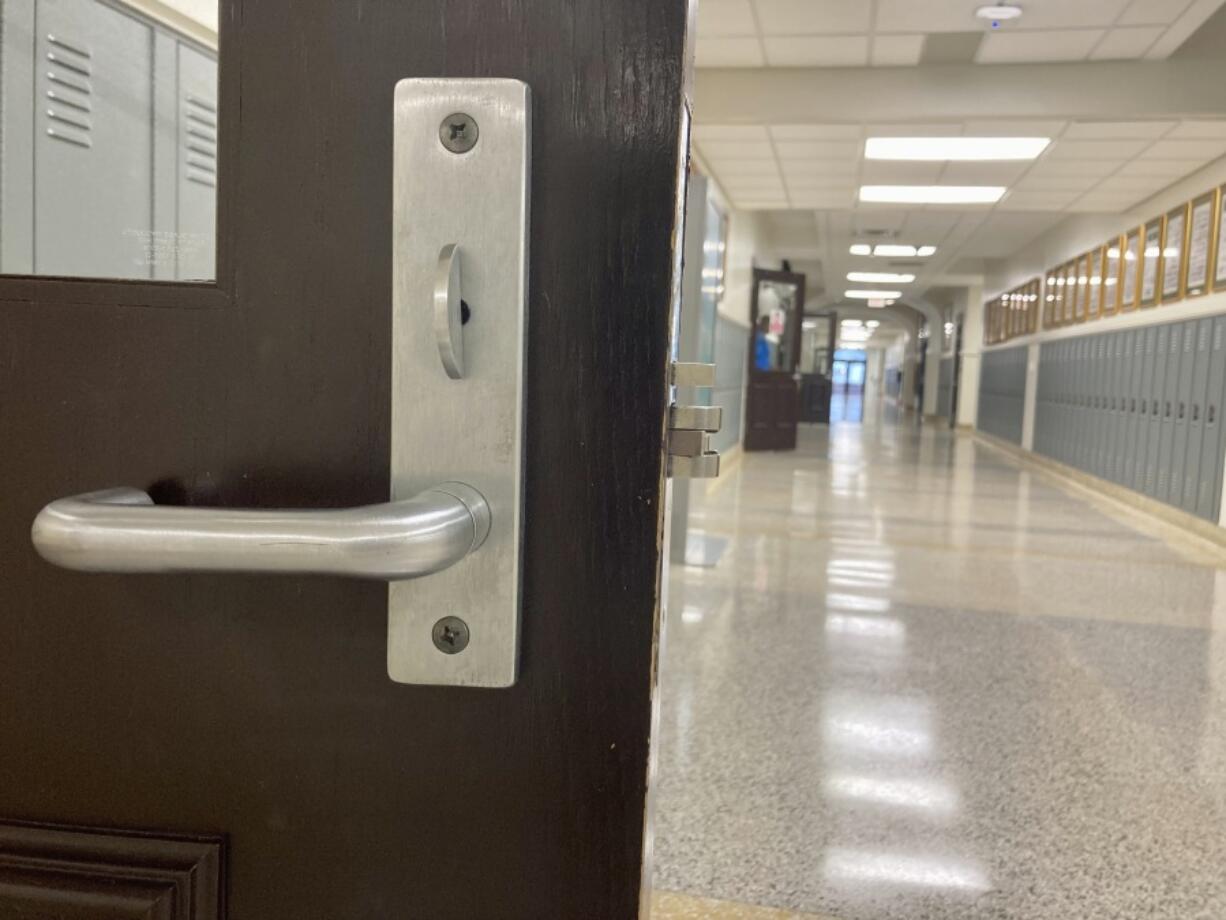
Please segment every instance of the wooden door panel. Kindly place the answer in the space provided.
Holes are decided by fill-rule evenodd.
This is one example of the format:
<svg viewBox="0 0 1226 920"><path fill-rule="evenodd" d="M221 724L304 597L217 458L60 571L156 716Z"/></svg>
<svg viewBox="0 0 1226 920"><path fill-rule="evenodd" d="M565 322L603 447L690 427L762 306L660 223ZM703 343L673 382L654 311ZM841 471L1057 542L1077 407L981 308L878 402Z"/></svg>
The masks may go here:
<svg viewBox="0 0 1226 920"><path fill-rule="evenodd" d="M221 257L216 288L0 278L0 415L2 479L0 617L0 819L225 838L228 849L228 915L233 920L634 918L641 888L659 579L666 387L678 200L683 200L687 4L681 0L369 3L223 2L221 70ZM394 685L386 676L386 586L331 578L85 575L54 570L32 554L28 526L40 506L55 498L113 484L153 487L161 501L241 507L338 507L387 500L389 441L392 89L400 77L443 75L516 77L531 85L534 100L530 264L523 644L519 684L504 692Z"/></svg>

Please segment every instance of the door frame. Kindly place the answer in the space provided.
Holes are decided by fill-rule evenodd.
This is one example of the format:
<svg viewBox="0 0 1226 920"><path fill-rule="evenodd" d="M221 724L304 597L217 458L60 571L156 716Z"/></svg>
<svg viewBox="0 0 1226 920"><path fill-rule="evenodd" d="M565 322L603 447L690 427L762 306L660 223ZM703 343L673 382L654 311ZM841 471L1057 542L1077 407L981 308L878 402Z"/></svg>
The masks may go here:
<svg viewBox="0 0 1226 920"><path fill-rule="evenodd" d="M779 449L774 443L755 443L752 413L755 401L753 395L755 383L772 383L778 386L786 380L791 383L795 392L797 421L800 409L800 392L797 378L801 346L801 326L805 315L806 275L780 269L767 269L755 267L752 273L752 284L746 386L746 427L744 439L744 450ZM760 283L774 281L795 285L797 290L797 303L790 313L788 322L791 327L791 371L761 371L756 368L757 327L759 319L759 295Z"/></svg>

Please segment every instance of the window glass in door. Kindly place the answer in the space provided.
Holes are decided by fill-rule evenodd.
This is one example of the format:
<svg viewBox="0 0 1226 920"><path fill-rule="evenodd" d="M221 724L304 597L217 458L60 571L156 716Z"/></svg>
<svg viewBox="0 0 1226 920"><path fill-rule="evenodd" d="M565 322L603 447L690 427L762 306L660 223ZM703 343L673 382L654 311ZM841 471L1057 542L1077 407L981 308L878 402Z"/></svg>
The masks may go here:
<svg viewBox="0 0 1226 920"><path fill-rule="evenodd" d="M215 280L218 141L218 0L22 0L0 4L0 188L0 273L117 279L203 281Z"/></svg>
<svg viewBox="0 0 1226 920"><path fill-rule="evenodd" d="M800 307L798 286L792 283L765 279L758 279L758 317L755 332L755 369L759 371L792 373L794 369L794 338L801 323L795 322L795 313Z"/></svg>

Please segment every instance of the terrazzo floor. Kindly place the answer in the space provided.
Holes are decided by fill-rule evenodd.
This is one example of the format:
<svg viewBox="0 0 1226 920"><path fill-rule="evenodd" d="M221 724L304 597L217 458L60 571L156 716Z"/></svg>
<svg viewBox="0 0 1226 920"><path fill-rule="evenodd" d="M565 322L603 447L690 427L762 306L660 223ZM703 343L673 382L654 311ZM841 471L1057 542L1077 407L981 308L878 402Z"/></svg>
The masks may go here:
<svg viewBox="0 0 1226 920"><path fill-rule="evenodd" d="M698 917L749 920L1131 920L1223 920L1226 907L1226 554L1192 537L1023 467L993 448L935 426L898 425L880 419L804 430L796 453L750 454L692 506L694 527L729 544L715 567L673 566L662 656L654 850L655 920Z"/></svg>

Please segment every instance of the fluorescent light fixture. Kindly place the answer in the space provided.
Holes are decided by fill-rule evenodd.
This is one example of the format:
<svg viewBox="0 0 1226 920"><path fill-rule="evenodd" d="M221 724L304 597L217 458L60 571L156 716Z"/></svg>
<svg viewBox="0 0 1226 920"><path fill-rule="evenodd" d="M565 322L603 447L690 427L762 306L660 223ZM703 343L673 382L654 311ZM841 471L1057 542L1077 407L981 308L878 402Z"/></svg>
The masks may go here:
<svg viewBox="0 0 1226 920"><path fill-rule="evenodd" d="M880 283L907 284L915 281L915 275L908 273L864 272L854 271L847 273L847 280L856 283Z"/></svg>
<svg viewBox="0 0 1226 920"><path fill-rule="evenodd" d="M844 291L844 296L849 299L866 300L876 300L881 299L886 300L899 298L903 295L901 291L873 290L853 290Z"/></svg>
<svg viewBox="0 0 1226 920"><path fill-rule="evenodd" d="M867 244L852 244L849 250L851 255L893 258L911 258L918 257L925 258L934 255L937 247L931 245L917 247L912 245L894 244L878 244L874 246Z"/></svg>
<svg viewBox="0 0 1226 920"><path fill-rule="evenodd" d="M860 188L859 197L862 202L875 203L938 204L994 204L1000 200L1007 188L1001 186L935 186L913 185L867 185Z"/></svg>
<svg viewBox="0 0 1226 920"><path fill-rule="evenodd" d="M976 17L995 22L1011 20L1021 17L1023 13L1022 7L1000 4L998 5L986 5L979 7L976 11Z"/></svg>
<svg viewBox="0 0 1226 920"><path fill-rule="evenodd" d="M865 324L868 328L873 329L877 328L881 324L876 320L868 320Z"/></svg>
<svg viewBox="0 0 1226 920"><path fill-rule="evenodd" d="M916 161L1022 161L1036 159L1049 145L1052 139L1045 137L871 137L866 140L865 158L871 160Z"/></svg>
<svg viewBox="0 0 1226 920"><path fill-rule="evenodd" d="M841 327L861 327L863 324L861 320L857 319L845 319L840 322Z"/></svg>

